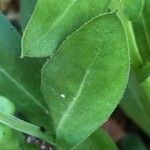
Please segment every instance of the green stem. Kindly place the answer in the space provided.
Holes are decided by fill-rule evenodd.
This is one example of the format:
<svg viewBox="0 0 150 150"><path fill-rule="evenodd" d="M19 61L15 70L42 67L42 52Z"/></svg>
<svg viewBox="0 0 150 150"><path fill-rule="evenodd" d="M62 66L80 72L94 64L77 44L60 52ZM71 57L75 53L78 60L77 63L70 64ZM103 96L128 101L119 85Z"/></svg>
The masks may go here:
<svg viewBox="0 0 150 150"><path fill-rule="evenodd" d="M123 10L123 6L122 1L116 0L112 1L112 2L110 7L112 11L117 10L118 10L117 12L118 16L120 19L124 27L126 34L128 46L130 52L131 60L131 70L133 70L137 72L139 71L139 69L143 63L143 61L140 55L139 51L135 38L134 32L133 30L132 23L128 20L124 14Z"/></svg>
<svg viewBox="0 0 150 150"><path fill-rule="evenodd" d="M125 19L124 23L127 36L130 53L131 59L131 66L132 70L137 71L135 72L139 72L139 70L143 63L143 61L140 55L137 45L135 38L135 37L132 25L130 21L126 20Z"/></svg>
<svg viewBox="0 0 150 150"><path fill-rule="evenodd" d="M148 33L148 29L146 24L145 19L143 15L141 15L141 20L142 18L141 22L142 20L143 27L145 34L146 39L149 50L150 50L150 38Z"/></svg>
<svg viewBox="0 0 150 150"><path fill-rule="evenodd" d="M33 136L37 137L53 145L55 145L53 141L49 135L45 132L43 132L39 129L41 128L37 126L30 123L24 121L15 117L12 115L10 115L0 110L0 122L16 130L20 131L24 133L29 134Z"/></svg>

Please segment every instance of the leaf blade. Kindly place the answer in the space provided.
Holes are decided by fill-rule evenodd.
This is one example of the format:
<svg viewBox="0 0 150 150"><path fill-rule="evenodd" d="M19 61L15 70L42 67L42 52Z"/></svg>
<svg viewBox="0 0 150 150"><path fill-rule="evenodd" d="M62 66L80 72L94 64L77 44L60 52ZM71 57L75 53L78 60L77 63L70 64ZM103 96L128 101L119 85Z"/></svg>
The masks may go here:
<svg viewBox="0 0 150 150"><path fill-rule="evenodd" d="M73 32L87 21L93 17L97 16L98 15L106 10L111 0L104 0L106 1L100 0L84 0L80 1L76 0L68 0L64 1L60 0L55 1L39 0L36 7L32 17L29 22L24 34L22 44L22 57L26 56L33 57L40 57L49 56L68 35ZM46 14L51 13L51 16ZM61 7L60 5L61 2Z"/></svg>
<svg viewBox="0 0 150 150"><path fill-rule="evenodd" d="M63 149L63 144L68 143L68 149L76 144L85 138L95 130L101 124L106 120L114 109L122 95L123 90L127 82L129 67L129 60L128 49L126 43L126 39L122 25L120 21L115 14L108 14L106 15L97 17L89 22L72 35L65 40L51 59L47 62L43 68L42 73L42 88L43 94L46 100L52 115L54 123L54 127L56 131L57 141L57 145ZM105 93L107 90L112 92L111 96ZM118 82L113 79L116 75L116 72L118 77ZM114 21L113 28L109 26ZM122 54L117 53L121 48ZM121 40L118 42L117 36L119 36ZM92 103L87 95L91 97L93 103ZM104 44L106 48L103 52ZM112 93L118 93L114 96ZM116 89L112 88L116 85ZM103 103L103 99L107 100ZM122 43L120 44L114 44L115 43ZM108 100L113 99L111 102ZM114 53L114 48L116 51ZM120 63L120 58L122 59ZM110 73L112 77L109 76ZM102 91L99 89L104 89ZM110 50L112 53L111 55Z"/></svg>

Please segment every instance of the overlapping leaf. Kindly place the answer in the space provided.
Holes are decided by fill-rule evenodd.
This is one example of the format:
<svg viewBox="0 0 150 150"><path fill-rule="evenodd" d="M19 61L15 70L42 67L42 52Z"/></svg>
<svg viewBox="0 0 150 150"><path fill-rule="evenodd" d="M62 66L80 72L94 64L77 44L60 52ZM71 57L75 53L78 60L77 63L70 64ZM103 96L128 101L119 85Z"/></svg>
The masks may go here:
<svg viewBox="0 0 150 150"><path fill-rule="evenodd" d="M122 95L127 82L129 67L129 57L125 34L121 22L117 17L116 14L108 14L106 15L97 17L89 22L64 41L54 55L45 65L42 72L42 90L52 115L54 123L54 127L56 132L56 144L60 150L64 149L67 150L73 147L84 139L103 123L110 115L118 103Z"/></svg>
<svg viewBox="0 0 150 150"><path fill-rule="evenodd" d="M25 31L23 39L22 48L22 56L37 57L49 56L68 35L77 29L87 21L103 12L107 9L109 5L111 0L58 0L39 0L37 4L34 12Z"/></svg>

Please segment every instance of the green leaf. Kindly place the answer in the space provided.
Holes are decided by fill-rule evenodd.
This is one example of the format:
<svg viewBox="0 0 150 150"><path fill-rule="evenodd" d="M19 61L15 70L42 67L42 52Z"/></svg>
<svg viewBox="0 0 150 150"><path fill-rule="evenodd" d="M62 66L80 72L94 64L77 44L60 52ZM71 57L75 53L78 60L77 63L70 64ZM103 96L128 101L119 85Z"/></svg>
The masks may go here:
<svg viewBox="0 0 150 150"><path fill-rule="evenodd" d="M99 129L97 130L84 141L73 150L117 150L117 148L114 142L113 141L105 131L101 129Z"/></svg>
<svg viewBox="0 0 150 150"><path fill-rule="evenodd" d="M132 23L125 18L122 8L123 7L120 7L121 4L117 6L114 0L115 9L119 8L118 14L122 21L123 22L127 37L128 41L128 45L131 56L131 68L130 77L127 90L122 101L121 105L126 114L137 124L148 134L150 135L150 131L149 128L150 124L149 113L150 115L149 107L150 105L148 96L146 96L147 94L144 90L141 84L141 80L141 78L143 78L144 75L141 75L141 68L143 65L143 61L139 52L139 50L136 41L132 25ZM144 69L144 70L146 77L148 73L149 72ZM141 42L144 42L139 39L137 40ZM140 31L136 31L139 32L140 34ZM140 30L142 30L141 27ZM145 80L146 79L142 79L143 80ZM143 44L146 42L142 43Z"/></svg>
<svg viewBox="0 0 150 150"><path fill-rule="evenodd" d="M146 78L150 76L150 62L147 62L147 63L143 65L141 69L139 70L138 77L140 82L143 82Z"/></svg>
<svg viewBox="0 0 150 150"><path fill-rule="evenodd" d="M112 0L64 0L50 0L52 1L44 0L39 0L37 4L34 12L28 24L23 37L22 48L22 57L26 56L33 57L42 57L51 55L53 52L59 45L63 40L65 40L68 35L73 32L81 26L90 19L106 11L111 1Z"/></svg>
<svg viewBox="0 0 150 150"><path fill-rule="evenodd" d="M150 104L150 92L149 94L150 88L150 76L148 76L143 82L138 85L140 86L143 98L143 103L145 110L145 112L146 110L149 117L150 115L150 108L149 110Z"/></svg>
<svg viewBox="0 0 150 150"><path fill-rule="evenodd" d="M115 108L121 98L126 85L127 84L129 68L129 57L125 34L121 22L117 17L115 13L111 13L103 16L99 16L93 19L64 41L52 58L50 58L43 68L42 73L42 90L52 115L56 132L56 142L59 149L65 148L65 150L69 149L79 143L106 121ZM69 147L66 148L66 143Z"/></svg>
<svg viewBox="0 0 150 150"><path fill-rule="evenodd" d="M123 11L125 15L129 20L133 21L137 19L141 14L143 10L144 4L144 0L123 0L124 11L123 9Z"/></svg>
<svg viewBox="0 0 150 150"><path fill-rule="evenodd" d="M146 28L145 21L142 15L140 18L133 23L134 32L136 40L137 45L141 55L144 63L146 63L149 59L150 61L150 40L148 38L148 33Z"/></svg>
<svg viewBox="0 0 150 150"><path fill-rule="evenodd" d="M37 0L21 0L21 22L23 30L24 30L28 22L32 15L34 9L37 2Z"/></svg>
<svg viewBox="0 0 150 150"><path fill-rule="evenodd" d="M127 90L121 105L126 114L139 126L149 135L150 135L150 127L149 129L150 123L150 108L149 110L150 104L150 97L149 93L150 87L150 75L148 70L147 72L144 70L149 69L149 64L146 64L148 65L142 67L141 70L140 69L138 73L136 73L132 71L131 72L130 78ZM143 74L144 72L144 76Z"/></svg>
<svg viewBox="0 0 150 150"><path fill-rule="evenodd" d="M34 145L27 144L23 135L18 132L14 131L12 131L12 129L6 126L2 125L0 125L0 134L7 134L7 131L5 131L9 129L8 128L10 129L11 133L9 136L9 138L4 137L1 139L0 140L1 149L4 150L38 150L38 148Z"/></svg>
<svg viewBox="0 0 150 150"><path fill-rule="evenodd" d="M146 31L147 35L146 33L147 40L149 41L150 44L150 27L149 29L150 25L150 16L149 18L150 10L150 0L145 0L145 2L143 14L144 27Z"/></svg>
<svg viewBox="0 0 150 150"><path fill-rule="evenodd" d="M13 103L9 100L1 96L0 97L0 110L8 113L9 114L14 114L15 112L15 107Z"/></svg>
<svg viewBox="0 0 150 150"><path fill-rule="evenodd" d="M145 3L143 12L138 20L133 24L134 26L135 35L137 43L138 46L140 51L143 58L144 63L145 63L150 60L150 28L149 30L150 22L149 16L150 12L150 2L149 0L145 0Z"/></svg>
<svg viewBox="0 0 150 150"><path fill-rule="evenodd" d="M131 21L128 20L125 16L123 11L124 9L123 5L123 1L117 0L113 0L110 6L111 10L117 10L117 14L119 18L120 18L124 26L124 29L126 33L127 40L128 46L130 53L131 60L130 60L131 65L131 69L135 71L135 72L139 71L140 68L143 62L139 52L139 50L137 46L137 43L136 42L134 33Z"/></svg>
<svg viewBox="0 0 150 150"><path fill-rule="evenodd" d="M15 105L17 114L23 119L32 123L38 126L42 126L42 127L46 128L46 133L47 131L51 137L53 132L53 131L51 119L40 89L40 83L41 65L38 61L34 59L30 60L31 59L25 59L21 60L19 57L20 53L20 41L21 37L20 36L12 25L6 20L2 14L0 14L0 69L0 94L3 96L7 97L12 100Z"/></svg>
<svg viewBox="0 0 150 150"><path fill-rule="evenodd" d="M132 133L131 133L127 135L123 141L123 145L122 143L123 147L122 149L125 150L147 150L147 149L144 143L140 137L136 134Z"/></svg>
<svg viewBox="0 0 150 150"><path fill-rule="evenodd" d="M150 103L149 98L148 100L145 94L145 93L142 88L143 85L139 84L139 83L136 76L135 75L135 74L136 73L132 74L131 75L126 93L124 96L123 101L122 99L121 104L122 108L129 117L139 126L149 135L150 135L150 121L149 116L150 112L149 109Z"/></svg>

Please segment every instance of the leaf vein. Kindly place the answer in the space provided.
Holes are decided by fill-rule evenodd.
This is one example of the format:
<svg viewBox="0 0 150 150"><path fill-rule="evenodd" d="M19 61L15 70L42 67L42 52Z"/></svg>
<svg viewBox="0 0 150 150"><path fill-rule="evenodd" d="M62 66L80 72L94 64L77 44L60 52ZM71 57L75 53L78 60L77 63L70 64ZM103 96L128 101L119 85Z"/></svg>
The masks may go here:
<svg viewBox="0 0 150 150"><path fill-rule="evenodd" d="M49 29L50 30L52 30L55 26L55 24L56 26L58 22L59 24L59 22L69 11L72 7L78 0L74 0L66 9L64 12L63 14L62 12L62 15L56 19L54 23L53 23Z"/></svg>
<svg viewBox="0 0 150 150"><path fill-rule="evenodd" d="M39 102L37 100L34 96L21 85L10 75L7 71L0 66L0 72L6 77L14 84L25 94L35 103L43 110L46 112L47 112L49 111L45 108L47 107L45 107Z"/></svg>
<svg viewBox="0 0 150 150"><path fill-rule="evenodd" d="M87 69L84 76L82 81L79 87L79 89L75 95L67 110L66 111L63 116L59 123L56 131L60 131L59 130L65 121L68 116L69 113L72 109L75 104L80 96L84 87L84 84L88 75L90 71L91 70Z"/></svg>
<svg viewBox="0 0 150 150"><path fill-rule="evenodd" d="M74 106L77 102L83 90L85 82L88 76L93 65L95 61L99 55L99 53L97 53L94 58L92 62L89 66L85 72L85 73L78 89L73 99L65 112L64 112L62 117L58 124L56 131L57 132L60 130L66 119L69 115L68 115Z"/></svg>

